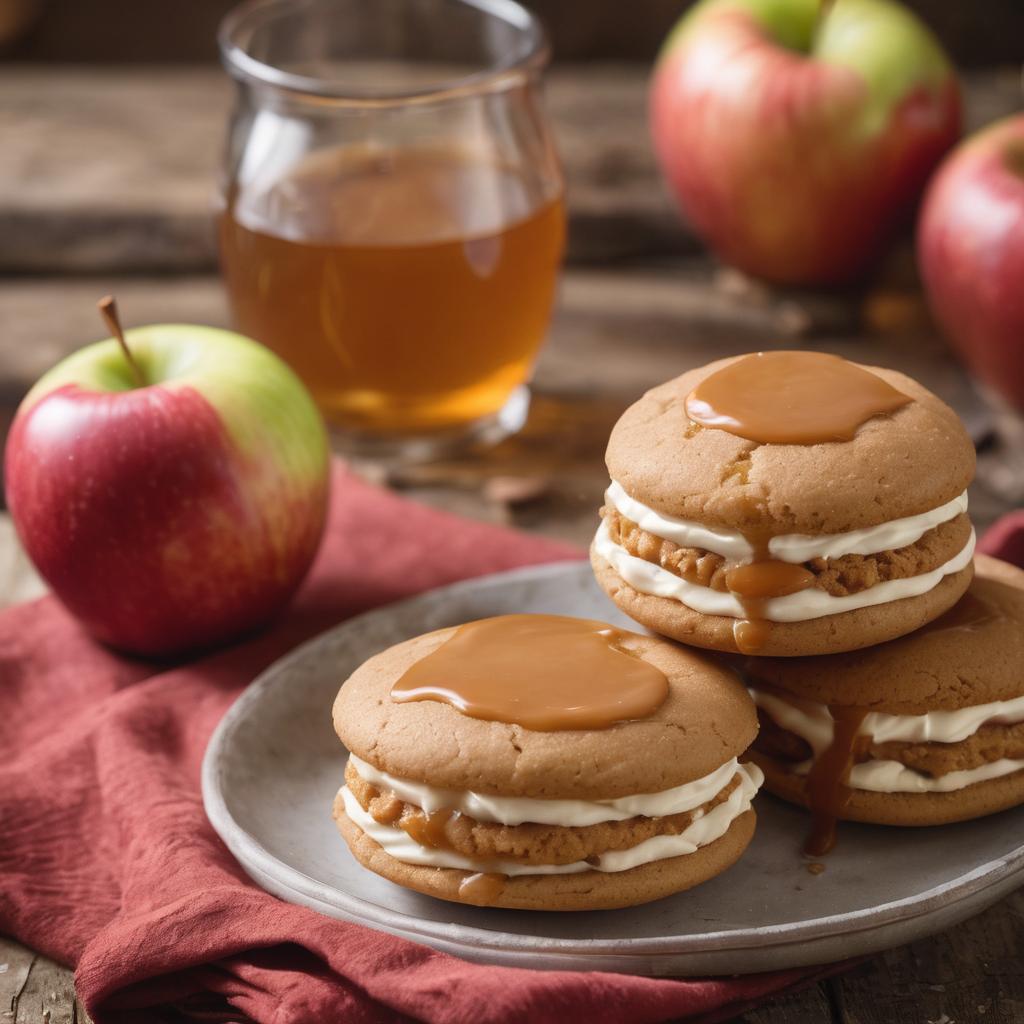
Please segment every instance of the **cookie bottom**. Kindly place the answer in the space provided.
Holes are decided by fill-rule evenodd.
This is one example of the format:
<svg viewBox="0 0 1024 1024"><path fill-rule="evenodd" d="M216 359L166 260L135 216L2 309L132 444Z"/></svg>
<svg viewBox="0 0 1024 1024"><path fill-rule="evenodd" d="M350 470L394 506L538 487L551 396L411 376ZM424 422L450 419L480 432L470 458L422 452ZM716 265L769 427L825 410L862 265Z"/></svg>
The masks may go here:
<svg viewBox="0 0 1024 1024"><path fill-rule="evenodd" d="M974 573L973 562L958 572L944 577L933 589L922 595L799 622L770 623L766 642L756 653L763 656L792 657L838 653L875 645L911 633L936 618L955 604L968 588ZM598 583L620 609L636 621L655 632L688 645L730 653L743 653L737 647L733 633L734 617L701 614L675 599L645 594L633 588L592 548L591 561Z"/></svg>
<svg viewBox="0 0 1024 1024"><path fill-rule="evenodd" d="M947 824L983 817L1024 803L1024 768L1011 774L975 783L960 790L946 793L883 793L854 789L839 819L875 824L913 827ZM808 806L805 785L806 777L792 773L785 764L752 749L747 756L766 773L763 789L784 800L804 807Z"/></svg>
<svg viewBox="0 0 1024 1024"><path fill-rule="evenodd" d="M586 871L574 874L513 876L507 879L501 892L492 900L482 902L460 896L460 884L473 873L461 870L407 864L392 857L345 814L343 808L336 803L334 813L337 826L356 859L366 868L394 883L430 896L454 902L508 909L548 911L577 911L620 908L649 902L686 890L722 873L738 860L754 835L756 813L751 809L736 818L723 836L693 853L652 862L619 872Z"/></svg>

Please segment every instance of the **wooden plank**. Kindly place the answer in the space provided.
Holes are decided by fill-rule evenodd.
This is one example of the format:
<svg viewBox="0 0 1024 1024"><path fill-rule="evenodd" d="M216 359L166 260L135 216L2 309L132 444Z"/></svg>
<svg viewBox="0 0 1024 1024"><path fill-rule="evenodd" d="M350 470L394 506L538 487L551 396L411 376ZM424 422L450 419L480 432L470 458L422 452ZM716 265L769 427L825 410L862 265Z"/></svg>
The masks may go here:
<svg viewBox="0 0 1024 1024"><path fill-rule="evenodd" d="M131 68L10 65L0 70L0 122L5 142L0 151L0 270L24 272L207 271L216 264L210 213L232 91L225 74L214 68ZM648 68L629 64L594 64L554 70L546 93L569 184L570 262L590 262L694 251L696 242L681 224L658 178L649 142L645 112ZM977 125L1019 107L1019 75L1011 70L973 73L968 79L968 119Z"/></svg>
<svg viewBox="0 0 1024 1024"><path fill-rule="evenodd" d="M77 1008L72 973L65 968L42 956L35 959L24 987L18 999L13 1024L76 1024Z"/></svg>
<svg viewBox="0 0 1024 1024"><path fill-rule="evenodd" d="M45 15L17 48L16 54L42 60L132 62L211 60L215 54L214 42L218 21L238 0L176 0L172 7L154 7L125 0L92 0L87 4L66 0L50 0ZM620 0L589 0L584 4L555 0L530 0L528 6L546 21L558 59L632 58L650 61L669 29L693 0L634 0L626 8ZM1020 58L1018 41L1024 34L1024 10L1012 0L990 0L982 4L966 4L961 0L908 0L960 64L992 63L997 57L1009 62ZM20 4L38 12L43 6L42 0L20 0Z"/></svg>
<svg viewBox="0 0 1024 1024"><path fill-rule="evenodd" d="M537 383L541 391L632 400L644 390L689 367L754 348L794 344L785 324L798 314L784 297L756 300L721 287L709 262L694 262L647 271L568 270L564 275L550 338L538 364ZM12 405L41 373L69 352L106 333L95 310L95 302L105 292L115 292L126 325L160 322L190 322L224 326L231 321L219 280L206 276L145 277L104 275L94 278L0 278L0 321L5 327L0 343L0 405ZM862 336L841 320L814 336L813 345L862 361L897 367L921 380L970 420L985 414L954 358L926 323L900 333Z"/></svg>
<svg viewBox="0 0 1024 1024"><path fill-rule="evenodd" d="M0 1020L7 1024L90 1024L90 1019L75 994L72 971L43 956L34 953L15 941L0 936Z"/></svg>
<svg viewBox="0 0 1024 1024"><path fill-rule="evenodd" d="M779 997L744 1012L734 1019L732 1024L840 1024L835 1020L825 983L818 983L797 992Z"/></svg>
<svg viewBox="0 0 1024 1024"><path fill-rule="evenodd" d="M535 401L525 430L492 450L376 476L421 500L488 521L503 522L581 544L588 543L606 482L602 453L609 430L624 408L646 389L690 367L747 350L795 344L780 336L779 321L788 315L784 299L760 305L719 285L708 263L696 262L649 272L570 270L564 277L560 303L535 378ZM0 321L6 325L0 344L0 434L23 393L42 372L67 353L103 333L93 305L103 291L114 290L127 324L167 321L226 324L230 317L217 279L205 277L29 279L0 281ZM837 329L814 339L814 346L862 361L895 367L914 376L953 405L977 438L988 429L988 414L950 354L931 330L923 325L901 334L862 336ZM971 511L980 529L1008 509L1005 503L974 487ZM521 497L507 501L511 480Z"/></svg>
<svg viewBox="0 0 1024 1024"><path fill-rule="evenodd" d="M37 958L36 954L13 940L0 936L0 1019L6 1024L13 1022L21 995L25 988L33 965Z"/></svg>
<svg viewBox="0 0 1024 1024"><path fill-rule="evenodd" d="M1019 1024L1024 1018L1024 972L1020 961L1024 950L1024 891L1018 891L991 909L946 932L879 956L839 979L841 1024L890 1024L894 1021L927 1021L945 1024Z"/></svg>

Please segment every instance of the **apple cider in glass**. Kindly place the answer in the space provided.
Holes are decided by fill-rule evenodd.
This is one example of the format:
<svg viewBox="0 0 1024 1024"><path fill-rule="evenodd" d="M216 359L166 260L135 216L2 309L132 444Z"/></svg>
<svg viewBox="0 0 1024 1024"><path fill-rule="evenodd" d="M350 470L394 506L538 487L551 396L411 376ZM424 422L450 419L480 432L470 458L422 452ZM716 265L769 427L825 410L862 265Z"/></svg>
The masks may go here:
<svg viewBox="0 0 1024 1024"><path fill-rule="evenodd" d="M233 198L220 220L220 241L225 277L238 327L280 353L307 383L330 423L369 432L415 432L466 424L497 413L528 377L547 329L563 245L564 219L560 197L536 196L520 176L455 149L412 148L379 153L367 147L329 150L312 156L262 196Z"/></svg>
<svg viewBox="0 0 1024 1024"><path fill-rule="evenodd" d="M470 441L494 441L520 428L529 404L527 384L549 324L565 236L561 175L540 98L540 77L547 60L547 45L536 19L517 4L462 0L263 0L230 14L221 31L222 54L239 87L218 224L222 268L237 327L282 355L308 385L344 452L400 461L429 458Z"/></svg>

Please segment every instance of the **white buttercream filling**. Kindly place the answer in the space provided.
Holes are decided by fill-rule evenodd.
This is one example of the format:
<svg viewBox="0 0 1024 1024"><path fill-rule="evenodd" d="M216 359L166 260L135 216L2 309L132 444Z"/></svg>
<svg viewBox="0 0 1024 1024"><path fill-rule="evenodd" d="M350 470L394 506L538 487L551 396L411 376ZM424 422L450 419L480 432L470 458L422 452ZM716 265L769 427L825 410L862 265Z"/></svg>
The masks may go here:
<svg viewBox="0 0 1024 1024"><path fill-rule="evenodd" d="M869 711L860 727L858 735L870 736L874 742L930 742L953 743L967 739L983 725L990 723L1009 724L1024 721L1024 697L1003 701L996 701L952 711L935 711L920 715L899 716ZM938 777L927 776L893 760L872 759L854 765L846 782L851 788L888 793L952 792L976 783L1024 769L1024 760L1002 759L970 769L954 771ZM807 774L815 760L831 746L834 733L834 721L827 705L809 702L799 706L768 692L750 689L752 698L780 727L804 739L813 750L813 758L793 767L796 774Z"/></svg>
<svg viewBox="0 0 1024 1024"><path fill-rule="evenodd" d="M721 791L740 769L735 757L705 777L667 790L604 801L594 801L497 796L439 788L391 775L350 754L349 761L362 778L376 787L392 791L403 801L419 807L428 813L448 807L476 820L515 826L527 822L560 826L585 826L603 822L625 820L634 816L659 817L689 811L706 803Z"/></svg>
<svg viewBox="0 0 1024 1024"><path fill-rule="evenodd" d="M704 814L698 812L689 826L679 835L657 835L628 849L603 853L592 862L582 861L559 865L527 864L521 862L498 860L478 861L449 850L423 846L398 827L379 823L365 811L345 785L340 790L347 816L392 857L407 864L460 869L473 872L487 871L509 875L569 874L587 871L618 872L658 860L692 853L723 836L734 820L747 811L763 779L763 775L756 765L731 762L738 784L723 801Z"/></svg>
<svg viewBox="0 0 1024 1024"><path fill-rule="evenodd" d="M772 622L795 622L808 620L922 595L933 589L946 576L960 571L970 563L975 548L975 535L973 528L967 543L957 555L935 570L914 576L882 582L853 594L835 596L814 587L765 601L759 616ZM594 549L631 587L645 594L673 599L702 614L744 618L746 614L739 599L734 594L690 582L658 565L632 555L611 538L607 521L602 521L595 538Z"/></svg>
<svg viewBox="0 0 1024 1024"><path fill-rule="evenodd" d="M968 738L984 725L992 723L1009 725L1024 721L1024 696L1011 699L985 703L954 710L937 710L918 715L893 715L871 711L865 716L858 735L870 736L874 742L924 742L957 743ZM830 747L833 735L833 720L827 705L814 703L805 709L769 692L751 689L751 695L759 707L763 707L778 724L804 738L817 753Z"/></svg>
<svg viewBox="0 0 1024 1024"><path fill-rule="evenodd" d="M1024 768L1024 760L1001 759L970 769L954 771L938 777L927 776L892 760L871 760L854 766L850 774L848 785L856 789L885 793L920 793L957 791L976 783L1014 773Z"/></svg>
<svg viewBox="0 0 1024 1024"><path fill-rule="evenodd" d="M888 550L895 550L916 543L925 533L965 512L968 506L967 491L934 510L863 529L830 535L791 534L775 536L769 542L769 553L774 559L799 564L815 558L838 558L848 554L868 555ZM661 513L632 498L617 481L612 481L605 495L607 503L648 533L686 548L700 548L737 561L750 560L755 550L741 532L708 528L702 524Z"/></svg>

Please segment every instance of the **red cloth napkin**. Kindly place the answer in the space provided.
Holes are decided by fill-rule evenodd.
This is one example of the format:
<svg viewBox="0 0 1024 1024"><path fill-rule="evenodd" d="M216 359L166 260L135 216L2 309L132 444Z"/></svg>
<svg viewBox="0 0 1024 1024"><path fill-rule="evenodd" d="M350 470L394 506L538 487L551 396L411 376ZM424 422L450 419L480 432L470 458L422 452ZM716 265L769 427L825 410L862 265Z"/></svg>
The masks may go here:
<svg viewBox="0 0 1024 1024"><path fill-rule="evenodd" d="M226 709L259 671L300 641L361 610L454 580L538 562L579 557L576 548L452 517L371 487L338 468L328 529L315 569L282 622L255 639L191 664L167 667L129 660L95 645L51 597L0 614L0 930L59 960L77 965L78 991L98 1024L154 1021L165 1005L208 1019L250 1019L267 1024L422 1020L439 1024L502 1022L654 1022L691 1015L719 1019L768 994L811 980L823 971L792 971L725 980L658 980L599 973L544 972L473 965L413 943L280 902L251 883L213 832L204 815L199 788L200 763L210 734Z"/></svg>

